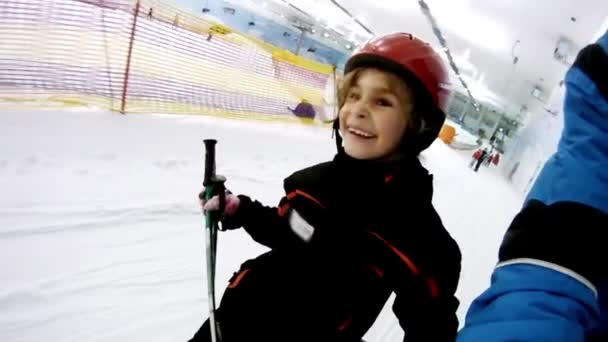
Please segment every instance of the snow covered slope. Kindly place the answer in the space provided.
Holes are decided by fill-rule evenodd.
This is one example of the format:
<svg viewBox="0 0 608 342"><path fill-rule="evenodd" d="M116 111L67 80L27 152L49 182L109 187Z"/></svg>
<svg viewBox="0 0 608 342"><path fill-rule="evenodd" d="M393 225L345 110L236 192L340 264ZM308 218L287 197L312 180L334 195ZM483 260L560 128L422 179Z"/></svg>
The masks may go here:
<svg viewBox="0 0 608 342"><path fill-rule="evenodd" d="M204 269L203 221L196 198L202 179L204 138L218 138L218 172L228 177L227 186L237 193L245 193L268 204L276 204L282 195L282 179L300 168L332 158L335 149L330 130L320 127L223 120L214 118L162 115L123 115L84 109L37 111L2 105L0 111L0 329L0 341L186 341L206 318L206 283ZM464 261L461 284L458 294L462 302L459 312L461 319L472 298L487 286L501 237L521 201L494 169L483 169L476 175L467 166L471 153L455 151L437 141L423 156L424 162L435 175L435 202L446 226L461 245ZM222 292L226 282L241 262L264 251L241 230L220 234L218 257L218 290ZM388 307L367 336L368 341L398 341L402 334Z"/></svg>

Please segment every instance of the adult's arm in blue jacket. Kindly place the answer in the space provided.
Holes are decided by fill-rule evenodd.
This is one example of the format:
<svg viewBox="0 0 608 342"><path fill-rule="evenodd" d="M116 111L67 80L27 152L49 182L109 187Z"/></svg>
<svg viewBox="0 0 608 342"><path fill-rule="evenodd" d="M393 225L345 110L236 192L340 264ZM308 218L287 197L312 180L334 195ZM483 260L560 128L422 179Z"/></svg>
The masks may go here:
<svg viewBox="0 0 608 342"><path fill-rule="evenodd" d="M599 341L606 333L606 296L608 292L608 180L608 31L598 42L583 49L566 76L566 95L564 107L565 127L556 153L546 164L536 181L520 213L515 217L504 238L499 253L499 263L493 273L491 286L473 302L468 312L465 325L458 337L459 342L480 341L590 341L595 337Z"/></svg>

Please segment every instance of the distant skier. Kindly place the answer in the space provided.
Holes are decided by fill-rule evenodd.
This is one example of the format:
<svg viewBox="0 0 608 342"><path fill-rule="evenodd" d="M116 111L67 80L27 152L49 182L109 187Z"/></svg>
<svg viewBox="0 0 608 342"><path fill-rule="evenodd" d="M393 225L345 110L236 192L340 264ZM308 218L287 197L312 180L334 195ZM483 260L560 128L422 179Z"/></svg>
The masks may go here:
<svg viewBox="0 0 608 342"><path fill-rule="evenodd" d="M449 94L442 85L449 80L441 58L427 43L408 34L396 33L372 39L350 58L345 67L346 75L339 92L339 115L334 124L338 152L333 160L294 173L283 181L286 194L277 207L266 207L246 196L227 194L223 223L223 229L243 228L258 242L272 250L245 263L230 281L217 311L223 342L246 341L282 341L286 342L323 341L359 341L373 324L392 292L397 293L393 309L405 333L407 341L454 341L458 325L456 313L458 302L455 296L460 270L460 250L445 228L432 204L432 177L417 159L418 154L434 141L445 119L444 111ZM210 341L208 321L197 333L191 341ZM215 197L203 205L204 210L219 210L219 199Z"/></svg>
<svg viewBox="0 0 608 342"><path fill-rule="evenodd" d="M498 152L493 156L492 161L492 162L495 166L499 166L498 165L500 161L500 153Z"/></svg>
<svg viewBox="0 0 608 342"><path fill-rule="evenodd" d="M472 156L471 162L470 162L469 166L470 168L474 168L477 162L481 156L482 151L481 149L477 149Z"/></svg>
<svg viewBox="0 0 608 342"><path fill-rule="evenodd" d="M487 148L484 148L479 155L479 156L475 164L474 169L475 172L479 172L478 171L482 163L484 162L488 155L488 151Z"/></svg>
<svg viewBox="0 0 608 342"><path fill-rule="evenodd" d="M494 157L494 150L492 147L491 150L487 153L486 157L483 162L483 163L485 167L489 167Z"/></svg>
<svg viewBox="0 0 608 342"><path fill-rule="evenodd" d="M316 112L312 104L305 99L304 99L293 109L289 107L287 109L292 112L295 116L302 118L313 119L316 117Z"/></svg>
<svg viewBox="0 0 608 342"><path fill-rule="evenodd" d="M606 247L608 240L608 72L608 32L595 44L589 45L581 51L566 76L566 95L564 103L564 130L555 155L548 160L529 194L519 214L515 217L504 238L498 254L499 262L492 275L492 285L472 303L469 309L465 325L458 337L458 342L505 341L597 342L608 341L608 253Z"/></svg>

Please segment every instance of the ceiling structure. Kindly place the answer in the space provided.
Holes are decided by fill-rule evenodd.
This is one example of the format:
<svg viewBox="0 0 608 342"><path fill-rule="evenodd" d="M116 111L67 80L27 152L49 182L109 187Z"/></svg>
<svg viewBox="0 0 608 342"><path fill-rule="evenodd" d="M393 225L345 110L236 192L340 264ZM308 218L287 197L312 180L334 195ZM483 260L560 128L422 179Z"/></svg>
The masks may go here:
<svg viewBox="0 0 608 342"><path fill-rule="evenodd" d="M476 100L513 114L518 113L523 106L530 108L540 108L563 77L568 65L554 58L554 52L560 38L565 38L570 46L567 46L568 59L572 60L579 49L593 39L600 31L608 27L608 0L425 0L440 28L462 76ZM263 2L264 6L270 6L279 13L282 8L297 14L301 10L301 20L314 21L315 26L328 28L340 34L340 44L357 45L371 36L368 30L376 35L396 31L408 31L439 47L439 43L417 0L398 1L344 0L276 0ZM458 90L465 92L454 73L452 82ZM541 91L536 97L532 95L535 86Z"/></svg>

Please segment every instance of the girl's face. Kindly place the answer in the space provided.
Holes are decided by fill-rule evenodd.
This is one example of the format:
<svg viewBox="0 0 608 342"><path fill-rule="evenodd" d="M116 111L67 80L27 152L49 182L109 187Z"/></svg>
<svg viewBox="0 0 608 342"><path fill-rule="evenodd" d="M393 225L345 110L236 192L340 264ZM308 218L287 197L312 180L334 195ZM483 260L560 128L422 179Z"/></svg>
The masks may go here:
<svg viewBox="0 0 608 342"><path fill-rule="evenodd" d="M340 132L342 136L344 150L350 156L357 159L389 159L395 156L406 129L413 106L413 101L411 93L404 82L393 74L376 69L367 68L357 71L347 86L344 102L339 112Z"/></svg>

